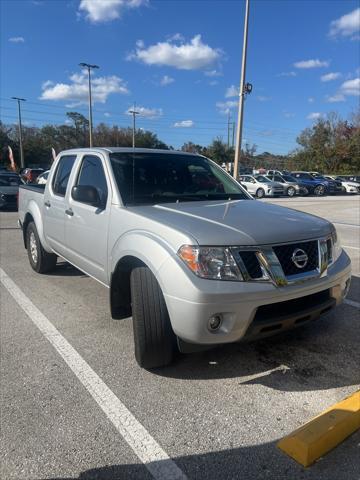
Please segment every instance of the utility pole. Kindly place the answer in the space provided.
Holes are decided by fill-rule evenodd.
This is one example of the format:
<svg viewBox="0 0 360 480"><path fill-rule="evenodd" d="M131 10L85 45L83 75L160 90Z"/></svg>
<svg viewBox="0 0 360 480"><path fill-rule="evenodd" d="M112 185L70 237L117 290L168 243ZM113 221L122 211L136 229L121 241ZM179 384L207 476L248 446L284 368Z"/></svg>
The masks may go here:
<svg viewBox="0 0 360 480"><path fill-rule="evenodd" d="M88 74L88 80L89 110L89 145L91 149L93 146L93 141L92 130L93 126L92 119L92 103L91 82L91 69L99 69L99 66L95 65L89 64L83 62L78 65L84 68L87 68Z"/></svg>
<svg viewBox="0 0 360 480"><path fill-rule="evenodd" d="M245 18L244 27L243 48L241 77L240 81L239 98L238 118L237 127L236 144L235 155L234 170L233 175L236 180L238 172L239 164L239 160L241 153L242 132L243 128L243 121L244 101L246 92L245 87L246 64L247 54L248 27L249 13L249 0L246 0Z"/></svg>
<svg viewBox="0 0 360 480"><path fill-rule="evenodd" d="M21 109L20 102L25 101L26 101L26 99L17 97L10 97L18 102L18 117L19 135L19 139L20 159L20 164L21 168L25 168L24 157L23 149L22 132L22 126L21 113Z"/></svg>
<svg viewBox="0 0 360 480"><path fill-rule="evenodd" d="M233 122L232 125L232 148L234 148L235 138L235 122Z"/></svg>
<svg viewBox="0 0 360 480"><path fill-rule="evenodd" d="M136 111L136 103L134 103L134 105L133 110L129 110L129 113L133 115L133 124L132 147L135 148L135 141L136 123L136 115L140 114L140 112Z"/></svg>
<svg viewBox="0 0 360 480"><path fill-rule="evenodd" d="M230 146L230 129L231 121L230 123L231 115L230 110L229 108L228 114L227 131L227 147L229 150Z"/></svg>

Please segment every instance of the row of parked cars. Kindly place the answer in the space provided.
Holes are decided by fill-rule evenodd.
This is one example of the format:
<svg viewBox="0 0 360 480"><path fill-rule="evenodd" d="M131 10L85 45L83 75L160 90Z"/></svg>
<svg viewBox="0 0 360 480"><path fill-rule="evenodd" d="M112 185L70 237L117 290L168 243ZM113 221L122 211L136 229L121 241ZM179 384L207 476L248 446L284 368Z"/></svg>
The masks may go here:
<svg viewBox="0 0 360 480"><path fill-rule="evenodd" d="M269 170L265 174L245 175L241 175L237 178L243 186L250 193L258 198L279 196L284 196L293 197L297 195L310 195L321 196L329 194L349 193L350 194L360 194L360 176L342 176L322 175L317 172L294 171L292 172L273 170Z"/></svg>
<svg viewBox="0 0 360 480"><path fill-rule="evenodd" d="M309 195L322 196L328 194L346 193L351 194L360 194L360 175L344 176L321 175L317 172L289 171L269 170L265 174L245 175L240 175L238 179L242 185L249 193L258 198L280 196L284 196L293 197L297 195L305 196ZM0 169L0 208L5 207L16 208L18 190L20 184L27 184L31 183L46 184L50 170L45 170L41 168L25 168L19 174L5 170L7 169Z"/></svg>

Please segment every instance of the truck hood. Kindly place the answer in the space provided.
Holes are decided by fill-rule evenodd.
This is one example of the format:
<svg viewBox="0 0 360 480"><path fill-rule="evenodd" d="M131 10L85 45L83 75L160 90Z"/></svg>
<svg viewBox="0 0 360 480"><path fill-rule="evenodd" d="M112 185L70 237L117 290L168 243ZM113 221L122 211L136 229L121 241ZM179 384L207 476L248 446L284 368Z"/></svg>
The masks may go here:
<svg viewBox="0 0 360 480"><path fill-rule="evenodd" d="M161 224L177 230L192 237L201 245L259 245L292 242L325 236L331 232L331 224L327 220L291 209L265 203L255 200L238 200L234 201L223 201L174 203L148 206L139 206L129 207L133 212L157 223L154 229L154 233L161 236Z"/></svg>

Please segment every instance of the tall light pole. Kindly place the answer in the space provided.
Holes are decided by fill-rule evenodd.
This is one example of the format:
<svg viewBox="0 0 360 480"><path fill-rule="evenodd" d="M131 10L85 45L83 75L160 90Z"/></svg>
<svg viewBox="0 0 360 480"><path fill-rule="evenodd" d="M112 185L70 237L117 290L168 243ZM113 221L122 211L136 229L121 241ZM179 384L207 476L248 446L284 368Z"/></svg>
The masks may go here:
<svg viewBox="0 0 360 480"><path fill-rule="evenodd" d="M238 118L237 125L236 146L235 153L234 170L233 175L235 179L237 178L239 162L239 160L241 153L242 131L243 129L243 121L244 101L246 92L245 85L246 66L247 52L248 29L249 9L249 0L246 0L244 31L243 43L242 66L240 83L239 96L239 101Z"/></svg>
<svg viewBox="0 0 360 480"><path fill-rule="evenodd" d="M88 82L89 102L89 145L91 149L93 145L92 126L92 104L91 83L91 69L98 69L99 67L100 66L84 63L83 62L78 65L84 68L87 68L88 72Z"/></svg>
<svg viewBox="0 0 360 480"><path fill-rule="evenodd" d="M132 143L132 147L135 148L135 141L136 123L136 115L140 114L140 112L136 111L136 103L134 103L134 105L133 110L129 110L129 113L133 115L133 128Z"/></svg>
<svg viewBox="0 0 360 480"><path fill-rule="evenodd" d="M20 158L20 164L21 168L25 168L24 157L23 149L22 132L21 110L20 102L25 101L26 101L26 99L17 97L10 97L18 102L18 118L19 134L19 138Z"/></svg>

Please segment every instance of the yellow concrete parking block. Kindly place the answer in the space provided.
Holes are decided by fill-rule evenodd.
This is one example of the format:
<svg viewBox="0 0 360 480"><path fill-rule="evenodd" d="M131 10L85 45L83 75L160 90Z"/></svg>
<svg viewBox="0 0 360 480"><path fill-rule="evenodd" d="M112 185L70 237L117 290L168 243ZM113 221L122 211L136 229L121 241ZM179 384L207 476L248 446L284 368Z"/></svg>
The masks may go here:
<svg viewBox="0 0 360 480"><path fill-rule="evenodd" d="M360 428L360 390L359 390L344 400L334 405L283 439L278 442L277 446L283 451L302 465L306 467L312 464L319 458L328 452L350 435Z"/></svg>

